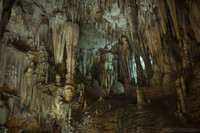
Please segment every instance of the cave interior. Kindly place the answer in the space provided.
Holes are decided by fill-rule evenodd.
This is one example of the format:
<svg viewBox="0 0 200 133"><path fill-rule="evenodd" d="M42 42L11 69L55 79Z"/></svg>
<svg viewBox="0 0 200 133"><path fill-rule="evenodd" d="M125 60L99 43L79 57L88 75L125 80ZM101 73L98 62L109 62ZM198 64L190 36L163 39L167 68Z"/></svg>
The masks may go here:
<svg viewBox="0 0 200 133"><path fill-rule="evenodd" d="M200 0L0 0L0 133L122 133L173 133L200 132Z"/></svg>

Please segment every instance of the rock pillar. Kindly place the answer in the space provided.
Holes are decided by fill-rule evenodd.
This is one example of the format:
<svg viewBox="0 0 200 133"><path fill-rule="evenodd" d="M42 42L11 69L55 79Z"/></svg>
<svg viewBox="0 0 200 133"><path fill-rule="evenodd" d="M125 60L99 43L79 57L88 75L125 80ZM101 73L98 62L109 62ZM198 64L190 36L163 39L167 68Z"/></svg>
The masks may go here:
<svg viewBox="0 0 200 133"><path fill-rule="evenodd" d="M67 53L66 66L67 70L66 79L66 84L65 89L66 93L67 94L68 94L69 90L73 91L75 87L75 71L76 55L77 49L79 37L79 25L74 23L68 22L67 22L65 26L65 33L64 31L65 35L66 43ZM70 99L68 99L66 94L66 96L67 101L70 101Z"/></svg>

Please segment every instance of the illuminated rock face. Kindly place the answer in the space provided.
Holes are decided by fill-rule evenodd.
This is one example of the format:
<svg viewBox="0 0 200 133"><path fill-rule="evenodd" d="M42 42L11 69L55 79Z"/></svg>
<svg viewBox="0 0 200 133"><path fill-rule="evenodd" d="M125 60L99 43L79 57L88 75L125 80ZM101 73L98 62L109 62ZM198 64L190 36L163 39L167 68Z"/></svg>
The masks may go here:
<svg viewBox="0 0 200 133"><path fill-rule="evenodd" d="M185 121L184 117L195 123L200 122L199 101L199 83L200 35L200 2L195 0L102 0L6 0L0 0L0 124L5 125L10 119L10 129L20 129L24 127L23 122L19 122L20 127L16 127L16 119L24 121L32 116L35 123L30 124L30 119L24 123L31 126L23 129L24 131L40 128L39 125L56 125L63 128L57 130L65 132L70 132L81 129L85 132L93 132L88 129L94 126L88 121L95 118L108 112L109 115L108 120L114 118L114 122L124 123L124 126L114 125L116 132L134 132L125 128L126 124L135 125L128 119L134 116L119 111L115 108L116 106L106 101L110 98L120 97L119 99L125 95L139 101L139 105L147 107L153 101L169 98L171 106L164 108L169 112L176 115L181 121ZM85 128L73 129L72 125L77 125L73 118L77 112L81 113L85 123L81 123ZM91 99L98 99L102 99L98 102L105 102L105 107L99 108L92 104ZM140 123L145 123L143 118L134 119L138 124L134 130L140 131ZM156 117L158 121L160 120L159 126L166 122L165 116L160 115L160 119ZM135 101L132 109L129 104L127 108L134 111L137 106ZM113 108L116 116L112 116L112 111ZM138 114L144 114L139 109ZM123 118L121 119L116 118L117 115ZM153 120L156 116L150 115ZM105 131L112 128L108 126ZM97 116L87 115L91 113ZM84 96L83 91L79 88L84 88ZM10 131L13 132L24 132L22 131ZM102 117L102 121L107 121Z"/></svg>

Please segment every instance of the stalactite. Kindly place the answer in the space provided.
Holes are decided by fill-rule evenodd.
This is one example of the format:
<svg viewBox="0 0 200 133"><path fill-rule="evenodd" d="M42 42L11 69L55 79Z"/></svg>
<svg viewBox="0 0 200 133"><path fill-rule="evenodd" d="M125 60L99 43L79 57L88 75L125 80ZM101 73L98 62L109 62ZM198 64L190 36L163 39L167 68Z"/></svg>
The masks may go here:
<svg viewBox="0 0 200 133"><path fill-rule="evenodd" d="M0 72L0 87L4 85L2 84L6 84L9 87L7 91L12 91L16 92L16 95L20 96L20 93L22 98L23 94L23 89L27 89L26 86L27 86L26 83L27 83L24 77L25 77L24 72L29 62L28 57L23 53L18 51L14 48L12 47L8 47L1 45L0 48L0 60L1 68L2 68ZM14 102L15 99L11 98L8 98L6 102L2 99L0 99L1 108L0 109L0 122L1 124L5 124L7 122L8 118L9 115L11 114Z"/></svg>
<svg viewBox="0 0 200 133"><path fill-rule="evenodd" d="M196 21L195 20L194 16L193 16L190 12L188 16L193 29L193 30L195 33L196 38L197 42L200 42L200 37L199 39L200 33L200 27Z"/></svg>
<svg viewBox="0 0 200 133"><path fill-rule="evenodd" d="M165 21L166 17L164 3L164 1L160 0L158 0L158 5L160 13L161 21L162 30L164 35L165 35L167 31L166 27L167 29L166 24L166 19Z"/></svg>
<svg viewBox="0 0 200 133"><path fill-rule="evenodd" d="M144 78L143 71L140 60L138 56L135 56L136 63L137 69L137 79L138 85L142 85L146 83L143 82L145 81Z"/></svg>
<svg viewBox="0 0 200 133"><path fill-rule="evenodd" d="M100 69L101 73L99 77L101 86L104 88L105 88L105 90L108 96L110 93L111 87L112 87L114 83L117 79L117 75L115 71L114 70L113 58L113 54L108 52L104 52L106 53L102 53L101 56Z"/></svg>
<svg viewBox="0 0 200 133"><path fill-rule="evenodd" d="M180 34L178 22L177 17L176 9L176 5L174 0L166 0L169 8L172 19L174 26L174 27L178 41L179 40L181 39Z"/></svg>
<svg viewBox="0 0 200 133"><path fill-rule="evenodd" d="M128 1L127 2L126 12L127 16L127 21L129 25L128 36L128 40L130 41L131 47L131 48L136 55L139 56L139 50L138 39L139 38L135 37L137 33L136 34L137 28L137 24L136 17L137 19L137 14L134 14L133 11L135 12L136 12L135 9L136 11L136 7L134 5L130 5L133 3L130 0Z"/></svg>
<svg viewBox="0 0 200 133"><path fill-rule="evenodd" d="M76 22L75 21L75 11L74 7L71 7L70 10L70 14L72 19L72 23Z"/></svg>
<svg viewBox="0 0 200 133"><path fill-rule="evenodd" d="M21 81L22 78L24 73L23 73L27 66L29 62L29 60L27 56L23 53L18 51L12 47L9 47L1 46L1 54L0 56L1 60L0 62L2 66L0 78L0 86L2 86L5 82L11 88L19 92L20 88L22 88L25 86L22 86ZM16 65L13 65L12 69L7 67L10 65L11 65L14 64ZM7 75L10 73L12 75Z"/></svg>
<svg viewBox="0 0 200 133"><path fill-rule="evenodd" d="M199 20L200 16L200 9L196 1L193 1L190 7L190 10L194 16L199 26L200 26L200 18Z"/></svg>
<svg viewBox="0 0 200 133"><path fill-rule="evenodd" d="M124 14L124 10L125 2L122 0L118 0L118 4L122 13Z"/></svg>
<svg viewBox="0 0 200 133"><path fill-rule="evenodd" d="M52 29L52 37L54 52L54 59L56 64L58 63L62 63L63 59L64 52L65 40L64 36L65 32L62 27L64 22L67 19L61 14L56 14L56 16L51 19L50 20L50 26Z"/></svg>

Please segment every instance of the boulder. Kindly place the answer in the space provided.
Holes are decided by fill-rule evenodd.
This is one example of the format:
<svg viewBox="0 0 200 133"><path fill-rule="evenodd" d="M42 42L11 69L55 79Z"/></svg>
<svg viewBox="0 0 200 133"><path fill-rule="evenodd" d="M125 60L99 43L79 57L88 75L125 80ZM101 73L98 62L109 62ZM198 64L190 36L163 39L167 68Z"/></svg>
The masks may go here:
<svg viewBox="0 0 200 133"><path fill-rule="evenodd" d="M112 87L111 90L111 94L113 95L117 95L124 94L125 90L124 91L124 87L122 83L118 81L116 81Z"/></svg>

